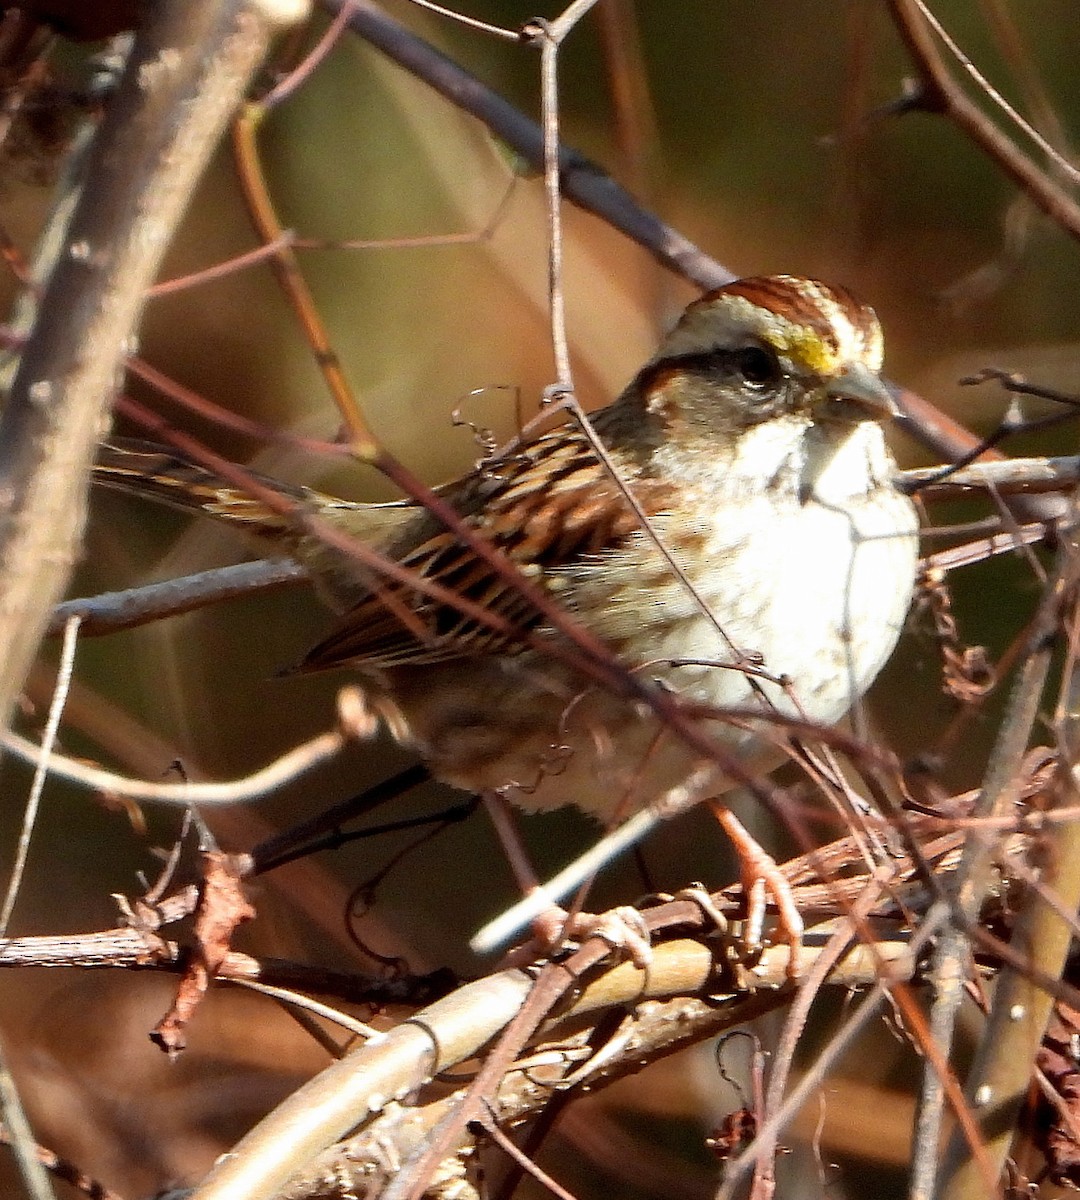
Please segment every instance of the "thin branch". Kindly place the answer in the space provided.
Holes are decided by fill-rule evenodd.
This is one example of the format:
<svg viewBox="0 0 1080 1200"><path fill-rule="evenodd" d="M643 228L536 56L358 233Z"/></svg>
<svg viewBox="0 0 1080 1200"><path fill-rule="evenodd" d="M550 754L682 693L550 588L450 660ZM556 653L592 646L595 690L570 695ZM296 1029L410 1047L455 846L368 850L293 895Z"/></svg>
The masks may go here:
<svg viewBox="0 0 1080 1200"><path fill-rule="evenodd" d="M499 26L470 17L429 0L410 0L410 2L422 8L448 18L467 27L476 29L496 37L515 42L519 42L521 37L520 31Z"/></svg>
<svg viewBox="0 0 1080 1200"><path fill-rule="evenodd" d="M257 561L213 569L170 580L63 602L54 609L46 630L48 636L60 633L72 615L83 619L83 636L100 636L136 627L156 620L179 615L213 604L309 581L308 573L295 562L275 559Z"/></svg>
<svg viewBox="0 0 1080 1200"><path fill-rule="evenodd" d="M923 108L946 116L1012 180L1036 206L1074 239L1080 239L1080 208L1045 171L1026 155L980 111L953 80L939 52L918 0L886 0L895 24L921 77L924 93Z"/></svg>
<svg viewBox="0 0 1080 1200"><path fill-rule="evenodd" d="M820 1088L826 1071L840 1061L889 997L890 988L904 977L903 971L893 967L885 974L877 973L872 988L860 1001L856 1011L816 1057L814 1067L806 1073L778 1111L769 1115L768 1125L779 1129L790 1122L795 1112ZM773 1128L763 1127L753 1145L728 1168L717 1200L732 1200L740 1183L757 1160L757 1144L767 1147L772 1138ZM948 905L939 903L928 912L914 933L912 947L914 954L920 954L948 919Z"/></svg>
<svg viewBox="0 0 1080 1200"><path fill-rule="evenodd" d="M346 743L345 735L337 732L325 732L296 747L253 774L230 781L215 783L203 782L157 783L125 777L55 753L48 756L47 767L50 773L73 783L99 791L141 800L184 806L226 805L260 799L292 782L296 778L338 755ZM0 738L5 749L24 761L36 766L46 760L41 747L12 731Z"/></svg>
<svg viewBox="0 0 1080 1200"><path fill-rule="evenodd" d="M34 1143L31 1138L30 1143L34 1156L44 1170L56 1178L66 1183L90 1200L126 1200L120 1194L108 1188L96 1178L90 1176L69 1159L62 1157L47 1147ZM4 1128L0 1133L0 1143L15 1146L16 1140L14 1132ZM29 1200L33 1200L42 1193L35 1191L29 1194ZM51 1198L53 1194L50 1188L46 1188L44 1195Z"/></svg>
<svg viewBox="0 0 1080 1200"><path fill-rule="evenodd" d="M283 1008L300 1010L309 1015L320 1017L337 1025L356 1038L370 1039L379 1036L379 1031L335 1007L315 1000L295 990L254 980L236 979L233 984L279 1002Z"/></svg>
<svg viewBox="0 0 1080 1200"><path fill-rule="evenodd" d="M1065 491L1080 484L1080 455L1036 458L1001 458L971 463L959 469L936 467L913 468L899 472L896 478L897 485L908 494L915 494L930 489L927 499L938 497L948 499L972 489L984 490L992 488L1003 494L1033 493Z"/></svg>
<svg viewBox="0 0 1080 1200"><path fill-rule="evenodd" d="M220 427L232 430L250 438L263 442L293 447L323 455L341 458L349 455L348 446L318 438L310 438L287 430L274 428L225 408L178 382L141 359L133 357L127 360L128 371L156 389L162 396L186 410L211 420ZM129 415L137 421L140 408L137 402L122 392L116 399L116 411L122 415Z"/></svg>
<svg viewBox="0 0 1080 1200"><path fill-rule="evenodd" d="M180 292L212 282L264 263L275 255L283 246L296 244L296 237L292 231L287 230L275 241L264 244L250 251L235 255L221 262L216 262L210 267L155 283L148 291L148 298L155 299Z"/></svg>
<svg viewBox="0 0 1080 1200"><path fill-rule="evenodd" d="M871 879L863 894L852 907L852 913L842 921L816 961L800 982L799 990L785 1018L783 1029L772 1056L773 1064L763 1105L763 1113L767 1119L780 1110L800 1039L805 1030L811 1007L832 970L853 942L859 922L864 921L878 901L886 879ZM775 1188L774 1165L777 1140L783 1128L777 1122L768 1121L768 1131L760 1131L755 1146L756 1159L754 1179L754 1194L764 1185Z"/></svg>
<svg viewBox="0 0 1080 1200"><path fill-rule="evenodd" d="M1059 153L1056 148L1007 101L947 32L941 22L922 0L913 0L924 17L953 55L957 62L995 106L999 108L1047 157L1060 173L1074 184L1080 182L1080 172Z"/></svg>
<svg viewBox="0 0 1080 1200"><path fill-rule="evenodd" d="M30 792L26 803L14 862L0 914L0 938L5 937L21 885L42 793L49 771L49 765L70 685L81 620L77 615L72 615L65 624L63 641L55 686L40 749L40 757L35 769Z"/></svg>
<svg viewBox="0 0 1080 1200"><path fill-rule="evenodd" d="M7 1139L13 1150L21 1181L25 1189L28 1200L55 1200L55 1196L30 1125L25 1113L15 1081L8 1067L6 1048L0 1051L0 1112L7 1135Z"/></svg>
<svg viewBox="0 0 1080 1200"><path fill-rule="evenodd" d="M319 39L302 60L261 99L263 109L270 109L290 98L302 84L306 82L314 72L329 55L336 45L346 25L351 3L346 3L339 14L330 24Z"/></svg>
<svg viewBox="0 0 1080 1200"><path fill-rule="evenodd" d="M185 970L186 949L177 941L166 938L158 931L193 914L197 904L197 888L193 885L152 905L140 899L130 906L130 923L112 929L78 934L18 937L0 940L0 970L16 970L28 967L54 969L152 971L174 974ZM446 993L453 977L445 969L423 976L372 976L353 972L335 971L292 961L231 952L220 962L215 977L225 982L265 984L273 988L330 995L351 1003L402 1004L423 1005Z"/></svg>
<svg viewBox="0 0 1080 1200"><path fill-rule="evenodd" d="M500 1129L492 1118L482 1121L485 1133L500 1150L505 1154L526 1174L538 1183L557 1200L576 1200L576 1196L557 1183L555 1179L544 1171Z"/></svg>
<svg viewBox="0 0 1080 1200"><path fill-rule="evenodd" d="M563 250L559 164L559 119L557 73L558 50L560 45L549 22L537 20L527 28L541 48L541 92L545 190L548 225L547 243L550 328L556 375L555 394L572 394L574 389L570 363L566 327L562 263Z"/></svg>
<svg viewBox="0 0 1080 1200"><path fill-rule="evenodd" d="M233 152L241 191L251 221L261 241L278 247L270 262L282 291L291 306L312 350L318 368L347 430L352 452L362 461L370 461L378 452L378 445L359 407L294 251L284 238L285 231L277 216L259 156L257 137L259 126L269 110L255 103L248 105L231 126ZM356 0L342 0L346 5L353 6Z"/></svg>

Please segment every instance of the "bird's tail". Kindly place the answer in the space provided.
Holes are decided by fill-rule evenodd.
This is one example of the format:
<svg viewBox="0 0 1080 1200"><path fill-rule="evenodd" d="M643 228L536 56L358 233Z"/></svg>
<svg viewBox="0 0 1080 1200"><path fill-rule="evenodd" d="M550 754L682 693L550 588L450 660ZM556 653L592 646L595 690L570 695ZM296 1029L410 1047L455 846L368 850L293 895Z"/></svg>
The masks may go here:
<svg viewBox="0 0 1080 1200"><path fill-rule="evenodd" d="M375 548L388 547L417 510L407 502L369 504L353 502L244 469L255 485L251 492L171 448L144 441L112 437L101 445L91 478L95 484L226 523L253 543L262 554L287 554L307 568L320 595L333 610L346 611L371 592L371 573L354 558L313 532L298 518L301 513L316 514L331 526ZM293 502L280 511L254 493L266 489Z"/></svg>
<svg viewBox="0 0 1080 1200"><path fill-rule="evenodd" d="M137 439L112 438L101 444L92 473L92 482L96 485L147 499L190 513L199 513L234 526L239 531L264 541L289 543L295 536L295 522L243 488L168 447ZM324 511L329 508L356 507L308 488L288 484L254 472L247 472L255 483L306 508Z"/></svg>

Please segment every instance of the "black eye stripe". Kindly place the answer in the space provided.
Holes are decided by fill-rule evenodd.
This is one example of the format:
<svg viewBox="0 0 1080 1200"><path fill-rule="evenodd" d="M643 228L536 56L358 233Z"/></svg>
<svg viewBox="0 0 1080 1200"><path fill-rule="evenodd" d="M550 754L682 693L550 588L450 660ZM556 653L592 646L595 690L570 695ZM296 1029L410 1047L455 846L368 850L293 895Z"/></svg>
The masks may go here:
<svg viewBox="0 0 1080 1200"><path fill-rule="evenodd" d="M779 362L774 352L761 346L750 346L735 352L735 369L747 383L756 386L768 386L779 381L783 373Z"/></svg>
<svg viewBox="0 0 1080 1200"><path fill-rule="evenodd" d="M779 383L785 377L781 365L775 354L767 348L758 346L749 346L736 349L720 349L665 358L654 366L665 374L674 371L692 374L708 380L729 380L733 378L758 386L767 386Z"/></svg>

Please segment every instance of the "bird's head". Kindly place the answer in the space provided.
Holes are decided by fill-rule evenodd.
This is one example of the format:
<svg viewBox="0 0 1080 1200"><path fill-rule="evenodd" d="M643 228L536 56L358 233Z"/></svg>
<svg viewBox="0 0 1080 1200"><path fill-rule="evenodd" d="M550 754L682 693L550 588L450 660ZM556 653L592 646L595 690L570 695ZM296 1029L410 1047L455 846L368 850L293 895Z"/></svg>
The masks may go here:
<svg viewBox="0 0 1080 1200"><path fill-rule="evenodd" d="M876 314L843 289L792 275L744 278L709 293L691 304L628 390L647 413L667 427L668 434L728 435L787 414L811 421L853 423L884 420L897 414L895 404L879 373L883 356L883 336Z"/></svg>

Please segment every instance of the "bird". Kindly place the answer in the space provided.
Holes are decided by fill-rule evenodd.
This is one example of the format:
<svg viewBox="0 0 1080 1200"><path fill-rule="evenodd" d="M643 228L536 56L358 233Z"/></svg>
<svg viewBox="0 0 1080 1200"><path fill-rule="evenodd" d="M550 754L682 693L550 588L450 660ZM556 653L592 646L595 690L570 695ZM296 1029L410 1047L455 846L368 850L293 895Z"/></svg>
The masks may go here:
<svg viewBox="0 0 1080 1200"><path fill-rule="evenodd" d="M303 672L348 667L378 717L399 741L417 750L437 779L474 793L498 794L528 812L574 805L608 825L676 795L681 802L723 793L733 771L776 765L785 720L832 726L862 697L896 646L913 593L919 520L910 499L897 489L884 427L898 410L881 373L885 340L876 313L844 288L791 274L740 278L693 301L615 401L589 415L592 434L570 415L527 428L513 444L435 492L476 538L465 539L420 502L355 503L255 475L256 482L290 498L291 515L171 449L113 438L101 445L93 482L225 521L266 549L291 555L305 567L338 620L297 667ZM584 668L553 609L601 644L635 686L614 689ZM388 577L320 538L296 513L313 514L402 570ZM712 764L697 737L690 745L648 701L651 688L678 702L718 749ZM474 545L477 537L514 570L499 570ZM447 592L472 602L462 613Z"/></svg>

